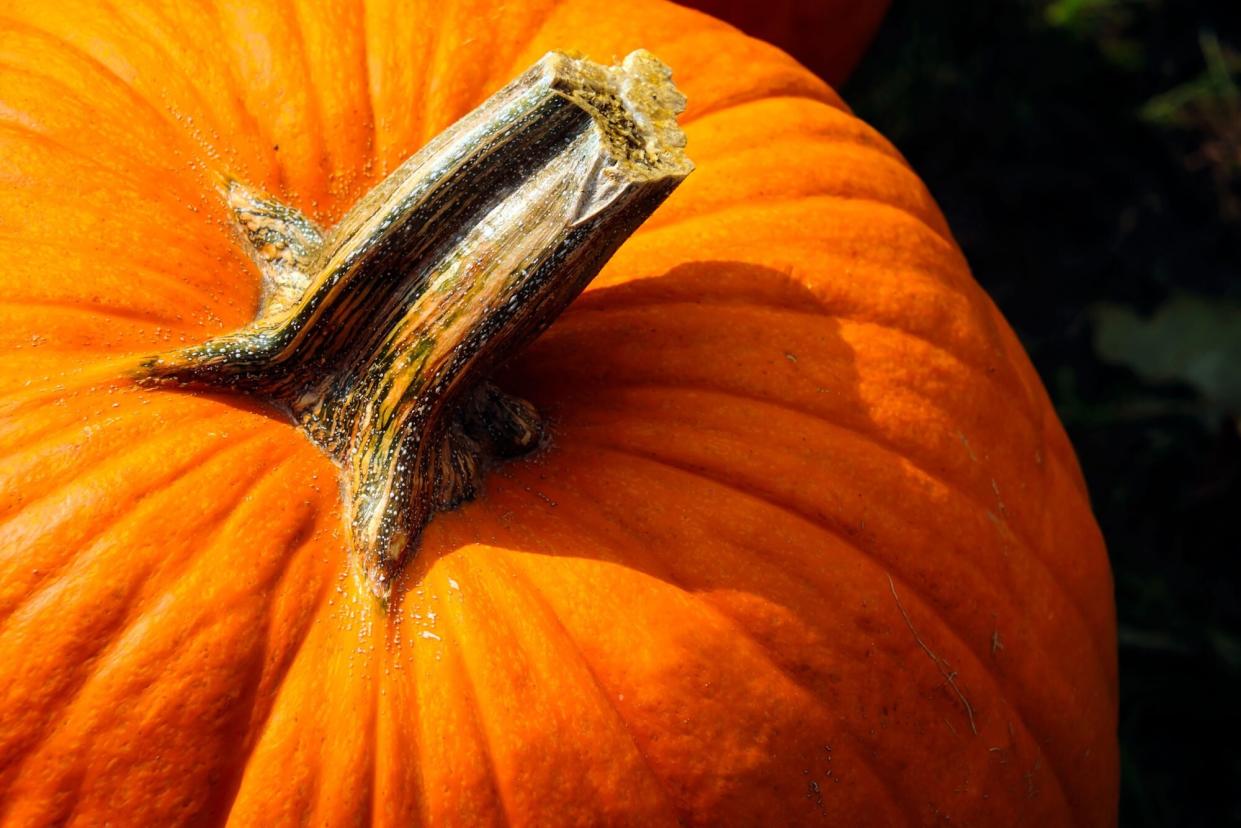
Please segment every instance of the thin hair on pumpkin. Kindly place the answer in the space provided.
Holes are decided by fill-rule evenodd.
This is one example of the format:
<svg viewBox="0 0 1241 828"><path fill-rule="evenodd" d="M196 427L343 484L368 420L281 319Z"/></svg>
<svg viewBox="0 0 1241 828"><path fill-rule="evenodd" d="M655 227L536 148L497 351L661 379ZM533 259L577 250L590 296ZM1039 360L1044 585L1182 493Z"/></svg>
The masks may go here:
<svg viewBox="0 0 1241 828"><path fill-rule="evenodd" d="M956 680L958 673L941 657L931 650L918 633L907 611L901 602L897 593L893 579L890 573L885 573L888 579L891 592L897 607L905 623L919 646L931 659L947 683L958 697L967 715L971 731L975 736L979 733L976 723L973 707L959 686Z"/></svg>

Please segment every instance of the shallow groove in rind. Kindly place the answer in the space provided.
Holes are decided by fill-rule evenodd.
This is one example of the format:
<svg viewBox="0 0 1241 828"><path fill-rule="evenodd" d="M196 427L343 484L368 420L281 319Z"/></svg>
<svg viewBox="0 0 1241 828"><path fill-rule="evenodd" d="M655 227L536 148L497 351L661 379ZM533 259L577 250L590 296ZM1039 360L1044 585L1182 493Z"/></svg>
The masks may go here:
<svg viewBox="0 0 1241 828"><path fill-rule="evenodd" d="M809 418L829 427L840 430L871 446L877 451L904 463L933 483L960 497L973 507L985 513L992 513L991 505L969 491L966 486L951 479L944 474L935 472L906 453L903 448L882 437L827 418L816 412L783 402L710 386L681 383L676 385L645 382L626 384L609 384L610 389L649 389L664 392L681 391L712 394L777 409ZM1097 640L1083 608L1060 582L1048 563L1036 552L1038 545L1013 529L1009 521L1004 523L1015 542L1048 576L1047 583L1058 592L1079 623L1082 633L1091 644L1101 666L1103 649ZM601 408L601 402L608 400L605 394L591 398L592 407ZM661 413L652 409L642 412L647 415ZM1045 462L1060 462L1054 455Z"/></svg>
<svg viewBox="0 0 1241 828"><path fill-rule="evenodd" d="M913 596L922 606L933 606L926 597L898 572L890 571L843 533L826 523L742 485L715 477L703 470L680 464L627 447L601 443L591 443L592 447L598 450L609 451L664 466L729 489L764 502L780 511L817 526L857 552L860 559L864 560L882 573L891 577L901 585L902 592ZM1070 802L1059 764L1050 761L1026 720L1026 712L1017 701L1011 700L1006 693L1004 698L1018 718L1021 727L1048 761L1044 763L1052 773L1064 801ZM944 617L936 616L961 651L971 656L975 667L998 688L1004 685L954 627Z"/></svg>

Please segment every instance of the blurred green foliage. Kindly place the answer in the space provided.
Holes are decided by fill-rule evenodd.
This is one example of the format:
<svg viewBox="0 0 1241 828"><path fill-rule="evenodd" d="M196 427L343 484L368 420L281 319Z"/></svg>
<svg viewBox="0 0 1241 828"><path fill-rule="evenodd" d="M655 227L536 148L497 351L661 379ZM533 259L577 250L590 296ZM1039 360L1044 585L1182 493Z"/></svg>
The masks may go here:
<svg viewBox="0 0 1241 828"><path fill-rule="evenodd" d="M1077 448L1113 561L1119 615L1123 825L1241 825L1241 0L897 0L878 40L844 93L856 110L895 142L935 193L980 280L1021 336Z"/></svg>
<svg viewBox="0 0 1241 828"><path fill-rule="evenodd" d="M1212 302L1199 297L1176 295L1160 306L1153 316L1145 318L1126 306L1103 303L1097 306L1093 315L1095 351L1102 360L1127 367L1150 384L1183 383L1193 388L1202 404L1189 406L1187 410L1200 412L1208 425L1218 417L1228 417L1241 410L1241 304Z"/></svg>

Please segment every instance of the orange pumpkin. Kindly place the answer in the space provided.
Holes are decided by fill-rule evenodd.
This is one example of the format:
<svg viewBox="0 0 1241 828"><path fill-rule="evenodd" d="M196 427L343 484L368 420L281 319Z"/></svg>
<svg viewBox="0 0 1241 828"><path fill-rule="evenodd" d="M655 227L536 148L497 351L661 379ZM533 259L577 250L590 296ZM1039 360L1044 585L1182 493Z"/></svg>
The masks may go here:
<svg viewBox="0 0 1241 828"><path fill-rule="evenodd" d="M750 0L682 0L685 4L731 23L749 34L777 45L832 84L841 84L847 79L875 35L890 5L890 0Z"/></svg>
<svg viewBox="0 0 1241 828"><path fill-rule="evenodd" d="M742 824L1107 824L1115 821L1117 779L1115 630L1109 564L1071 448L1019 343L975 282L928 192L889 144L853 117L832 90L780 52L701 15L667 3L327 1L7 2L0 23L0 241L6 266L0 288L0 816L3 824ZM339 468L280 412L246 395L145 388L130 371L137 360L229 333L255 317L261 278L233 231L218 182L226 175L330 225L386 173L550 49L577 51L605 61L643 47L668 62L690 103L681 120L696 169L553 326L494 378L547 416L547 446L492 469L475 499L430 521L385 605L358 579L343 527Z"/></svg>

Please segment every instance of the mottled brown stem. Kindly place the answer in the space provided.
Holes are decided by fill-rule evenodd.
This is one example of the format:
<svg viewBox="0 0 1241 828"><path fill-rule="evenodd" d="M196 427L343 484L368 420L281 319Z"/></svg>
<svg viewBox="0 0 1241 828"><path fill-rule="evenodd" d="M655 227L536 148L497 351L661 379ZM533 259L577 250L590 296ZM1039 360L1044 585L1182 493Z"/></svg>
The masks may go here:
<svg viewBox="0 0 1241 828"><path fill-rule="evenodd" d="M260 396L282 408L342 466L349 539L361 570L375 594L386 598L394 575L415 548L417 537L433 514L473 496L488 459L515 455L538 444L542 428L531 404L510 397L485 380L495 367L551 324L626 239L691 170L675 118L685 105L664 65L643 51L610 68L553 52L421 150L368 194L326 234L295 210L229 182L225 196L263 275L264 291L258 319L241 331L144 362L141 379L147 383L232 389Z"/></svg>

